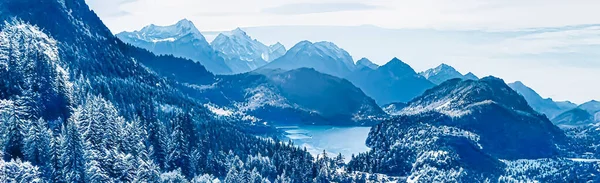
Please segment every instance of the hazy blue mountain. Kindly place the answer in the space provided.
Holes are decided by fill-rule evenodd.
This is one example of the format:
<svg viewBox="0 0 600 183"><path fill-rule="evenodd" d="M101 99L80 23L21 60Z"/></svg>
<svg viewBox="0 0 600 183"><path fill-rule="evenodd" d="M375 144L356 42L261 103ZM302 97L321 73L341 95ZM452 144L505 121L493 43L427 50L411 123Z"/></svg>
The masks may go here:
<svg viewBox="0 0 600 183"><path fill-rule="evenodd" d="M366 58L362 58L356 62L356 69L359 70L364 68L368 68L374 70L378 68L380 66L376 64L375 64L368 59Z"/></svg>
<svg viewBox="0 0 600 183"><path fill-rule="evenodd" d="M426 90L431 88L435 85L414 71L410 66L398 59L394 58L386 64L374 70L368 69L358 70L347 76L346 78L364 91L369 96L376 100L379 105L387 104L397 102L407 102L415 97L420 95Z"/></svg>
<svg viewBox="0 0 600 183"><path fill-rule="evenodd" d="M209 88L203 89L203 96L212 103L222 106L226 106L239 111L254 115L259 118L273 123L286 124L346 125L372 125L387 116L375 102L374 100L367 96L358 88L348 81L307 68L301 68L288 71L282 70L265 70L230 76L220 76L219 81Z"/></svg>
<svg viewBox="0 0 600 183"><path fill-rule="evenodd" d="M580 105L573 109L560 114L552 120L555 124L559 125L562 127L570 127L587 125L600 122L600 102L593 100Z"/></svg>
<svg viewBox="0 0 600 183"><path fill-rule="evenodd" d="M446 81L451 79L458 78L465 79L465 76L464 76L454 68L446 64L442 64L438 66L438 67L426 70L426 71L419 73L421 75L430 81L435 84L440 84Z"/></svg>
<svg viewBox="0 0 600 183"><path fill-rule="evenodd" d="M600 112L600 102L595 100L594 100L587 102L577 107L585 110L591 114L596 114L594 113Z"/></svg>
<svg viewBox="0 0 600 183"><path fill-rule="evenodd" d="M473 80L477 80L479 79L476 75L471 72L468 73L464 75L464 78L467 79Z"/></svg>
<svg viewBox="0 0 600 183"><path fill-rule="evenodd" d="M232 31L221 33L211 42L212 47L224 57L227 64L233 71L235 73L241 73L248 72L265 65L273 60L282 56L286 51L282 44L276 44L271 46L267 46L255 39L253 39L241 29L238 28Z"/></svg>
<svg viewBox="0 0 600 183"><path fill-rule="evenodd" d="M287 51L284 45L278 42L274 44L269 46L269 62L282 56L285 55L285 54Z"/></svg>
<svg viewBox="0 0 600 183"><path fill-rule="evenodd" d="M549 119L553 119L560 114L576 107L575 105L569 102L564 102L560 103L560 105L556 102L549 98L545 99L541 97L538 93L521 82L519 81L512 83L508 84L511 88L524 97L532 108L535 110L548 116Z"/></svg>
<svg viewBox="0 0 600 183"><path fill-rule="evenodd" d="M291 70L301 68L313 68L318 71L327 74L333 75L339 77L343 77L349 74L354 69L355 65L353 60L349 53L330 42L318 42L314 43L307 41L302 41L290 49L286 54L263 67L265 69L278 69Z"/></svg>
<svg viewBox="0 0 600 183"><path fill-rule="evenodd" d="M583 109L579 108L575 108L575 109L570 110L559 115L551 120L557 125L566 128L579 126L586 125L594 123L594 116L587 111Z"/></svg>
<svg viewBox="0 0 600 183"><path fill-rule="evenodd" d="M172 55L189 59L199 62L210 71L216 74L229 74L233 72L226 64L224 60L209 44L204 37L191 21L184 19L173 25L165 26L150 25L145 27L138 31L128 32L123 32L115 35L124 42L150 51L159 55Z"/></svg>

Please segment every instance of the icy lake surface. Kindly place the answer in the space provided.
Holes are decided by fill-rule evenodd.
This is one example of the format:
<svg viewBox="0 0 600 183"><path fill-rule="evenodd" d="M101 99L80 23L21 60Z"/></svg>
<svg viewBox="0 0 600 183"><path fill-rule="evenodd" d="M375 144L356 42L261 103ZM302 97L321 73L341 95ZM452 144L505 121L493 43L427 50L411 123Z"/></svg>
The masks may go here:
<svg viewBox="0 0 600 183"><path fill-rule="evenodd" d="M370 150L365 144L370 128L371 127L343 127L321 126L288 126L286 127L278 127L287 133L287 137L291 139L297 146L306 147L309 152L314 155L321 153L325 150L330 154L335 155L342 153L348 162L352 154L356 154Z"/></svg>

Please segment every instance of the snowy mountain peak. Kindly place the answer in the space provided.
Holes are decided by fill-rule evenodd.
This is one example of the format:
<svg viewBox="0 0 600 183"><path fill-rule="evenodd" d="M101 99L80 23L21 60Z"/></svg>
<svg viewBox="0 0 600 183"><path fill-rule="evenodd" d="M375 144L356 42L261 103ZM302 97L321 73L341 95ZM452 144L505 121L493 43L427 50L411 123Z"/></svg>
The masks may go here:
<svg viewBox="0 0 600 183"><path fill-rule="evenodd" d="M465 76L464 76L454 68L451 66L444 63L434 68L424 71L419 74L426 78L432 82L436 84L440 84L448 80L457 78L464 79L465 79Z"/></svg>
<svg viewBox="0 0 600 183"><path fill-rule="evenodd" d="M361 69L366 67L367 68L373 69L373 70L378 68L379 66L370 61L369 59L365 58L361 58L361 59L357 61L356 66L357 64L357 69Z"/></svg>
<svg viewBox="0 0 600 183"><path fill-rule="evenodd" d="M141 29L142 30L131 32L122 32L116 35L125 41L125 39L143 40L143 41L155 43L160 42L173 42L178 40L187 36L192 36L193 39L196 39L201 41L206 42L205 38L195 26L192 22L186 19L184 19L179 21L175 24L167 26L159 26L152 24Z"/></svg>
<svg viewBox="0 0 600 183"><path fill-rule="evenodd" d="M423 76L428 79L437 75L444 74L442 75L461 76L463 75L461 74L454 68L453 67L443 63L442 64L432 69L430 69L422 73ZM457 77L460 78L462 77Z"/></svg>
<svg viewBox="0 0 600 183"><path fill-rule="evenodd" d="M175 25L179 27L186 28L194 28L194 29L196 28L192 21L191 21L187 19L183 19L179 21L175 24Z"/></svg>
<svg viewBox="0 0 600 183"><path fill-rule="evenodd" d="M229 66L236 73L248 72L265 65L269 62L284 55L286 50L283 45L271 47L267 46L255 39L253 39L244 31L240 28L237 28L228 32L224 32L220 34L213 40L211 44L215 50L219 52L226 59Z"/></svg>
<svg viewBox="0 0 600 183"><path fill-rule="evenodd" d="M340 77L348 75L355 67L353 60L349 53L330 42L318 42L314 43L305 40L300 42L295 45L280 58L265 66L265 68L274 69L282 69L289 70L301 68L313 68L318 71L324 73Z"/></svg>

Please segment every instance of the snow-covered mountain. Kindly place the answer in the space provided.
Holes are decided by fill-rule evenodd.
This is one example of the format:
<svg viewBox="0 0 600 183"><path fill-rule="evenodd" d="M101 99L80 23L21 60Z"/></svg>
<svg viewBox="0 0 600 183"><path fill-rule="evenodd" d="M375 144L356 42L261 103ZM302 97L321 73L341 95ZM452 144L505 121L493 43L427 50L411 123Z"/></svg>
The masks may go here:
<svg viewBox="0 0 600 183"><path fill-rule="evenodd" d="M560 130L555 126L548 119L531 108L523 97L513 90L500 79L492 77L486 77L477 81L471 80L463 81L456 79L445 82L410 102L399 114L404 115L416 115L427 112L437 112L453 118L458 126L469 129L481 136L482 145L487 152L495 156L506 159L550 157L558 153L554 146L555 141L563 141L563 136ZM501 140L505 142L500 147L496 142ZM533 151L530 145L535 145L538 149ZM521 134L522 129L528 129L526 134Z"/></svg>
<svg viewBox="0 0 600 183"><path fill-rule="evenodd" d="M572 109L578 106L575 104L568 102L564 102L558 103L549 98L545 99L543 98L536 92L532 89L521 82L518 81L513 83L508 84L511 88L524 97L532 108L535 110L548 116L549 119L553 119L560 114L564 112Z"/></svg>
<svg viewBox="0 0 600 183"><path fill-rule="evenodd" d="M278 69L291 70L301 68L313 68L318 71L327 74L333 75L339 77L343 77L349 74L356 67L353 60L349 53L330 42L318 42L314 43L307 41L301 41L289 50L286 54L263 67L265 69Z"/></svg>
<svg viewBox="0 0 600 183"><path fill-rule="evenodd" d="M172 55L193 60L200 63L210 71L216 74L231 74L232 71L226 64L224 60L209 44L204 37L191 21L184 19L173 25L165 26L150 25L145 27L138 31L128 32L122 32L116 35L120 39L124 42L150 51L156 54L163 55Z"/></svg>
<svg viewBox="0 0 600 183"><path fill-rule="evenodd" d="M467 79L472 79L474 80L478 78L473 74L471 73L466 74L468 75L463 75L454 68L453 67L446 64L442 64L438 66L438 67L426 70L426 71L419 73L421 75L430 81L435 84L440 84L448 80L456 78Z"/></svg>
<svg viewBox="0 0 600 183"><path fill-rule="evenodd" d="M469 80L453 79L436 86L410 102L400 111L399 115L372 128L366 143L372 150L357 156L348 165L359 170L370 170L374 172L405 176L409 181L422 182L440 181L455 182L480 182L486 180L499 180L504 176L515 176L512 170L522 168L523 172L540 165L529 167L519 167L513 164L523 159L542 158L551 158L559 155L567 140L565 134L544 116L537 113L530 107L522 96L515 92L499 78L487 77L480 80ZM380 160L376 167L362 164L374 159ZM570 171L560 172L568 175Z"/></svg>
<svg viewBox="0 0 600 183"><path fill-rule="evenodd" d="M227 65L232 69L234 73L239 73L248 72L265 65L273 60L282 56L286 52L285 48L282 44L278 43L271 46L267 46L255 39L253 39L245 32L242 29L238 28L232 31L221 33L210 43L216 51L220 52L221 56L225 58Z"/></svg>
<svg viewBox="0 0 600 183"><path fill-rule="evenodd" d="M356 62L356 70L359 70L364 68L368 68L374 70L378 68L379 66L368 59L366 58L362 58Z"/></svg>
<svg viewBox="0 0 600 183"><path fill-rule="evenodd" d="M414 71L410 66L398 59L394 58L386 64L374 70L368 69L357 70L346 77L349 80L364 91L368 95L377 101L377 103L382 105L397 102L407 102L415 97L421 95L426 90L431 88L435 85Z"/></svg>

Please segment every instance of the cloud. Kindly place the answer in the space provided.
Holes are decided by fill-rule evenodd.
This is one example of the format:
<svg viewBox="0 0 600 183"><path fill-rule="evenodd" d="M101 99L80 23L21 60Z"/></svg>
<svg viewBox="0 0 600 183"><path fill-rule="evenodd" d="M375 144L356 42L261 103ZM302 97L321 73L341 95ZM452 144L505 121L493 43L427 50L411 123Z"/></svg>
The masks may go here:
<svg viewBox="0 0 600 183"><path fill-rule="evenodd" d="M292 15L307 14L320 13L334 12L349 11L357 11L377 9L380 7L376 6L359 3L298 3L294 4L287 4L279 6L263 9L262 12L271 14Z"/></svg>

